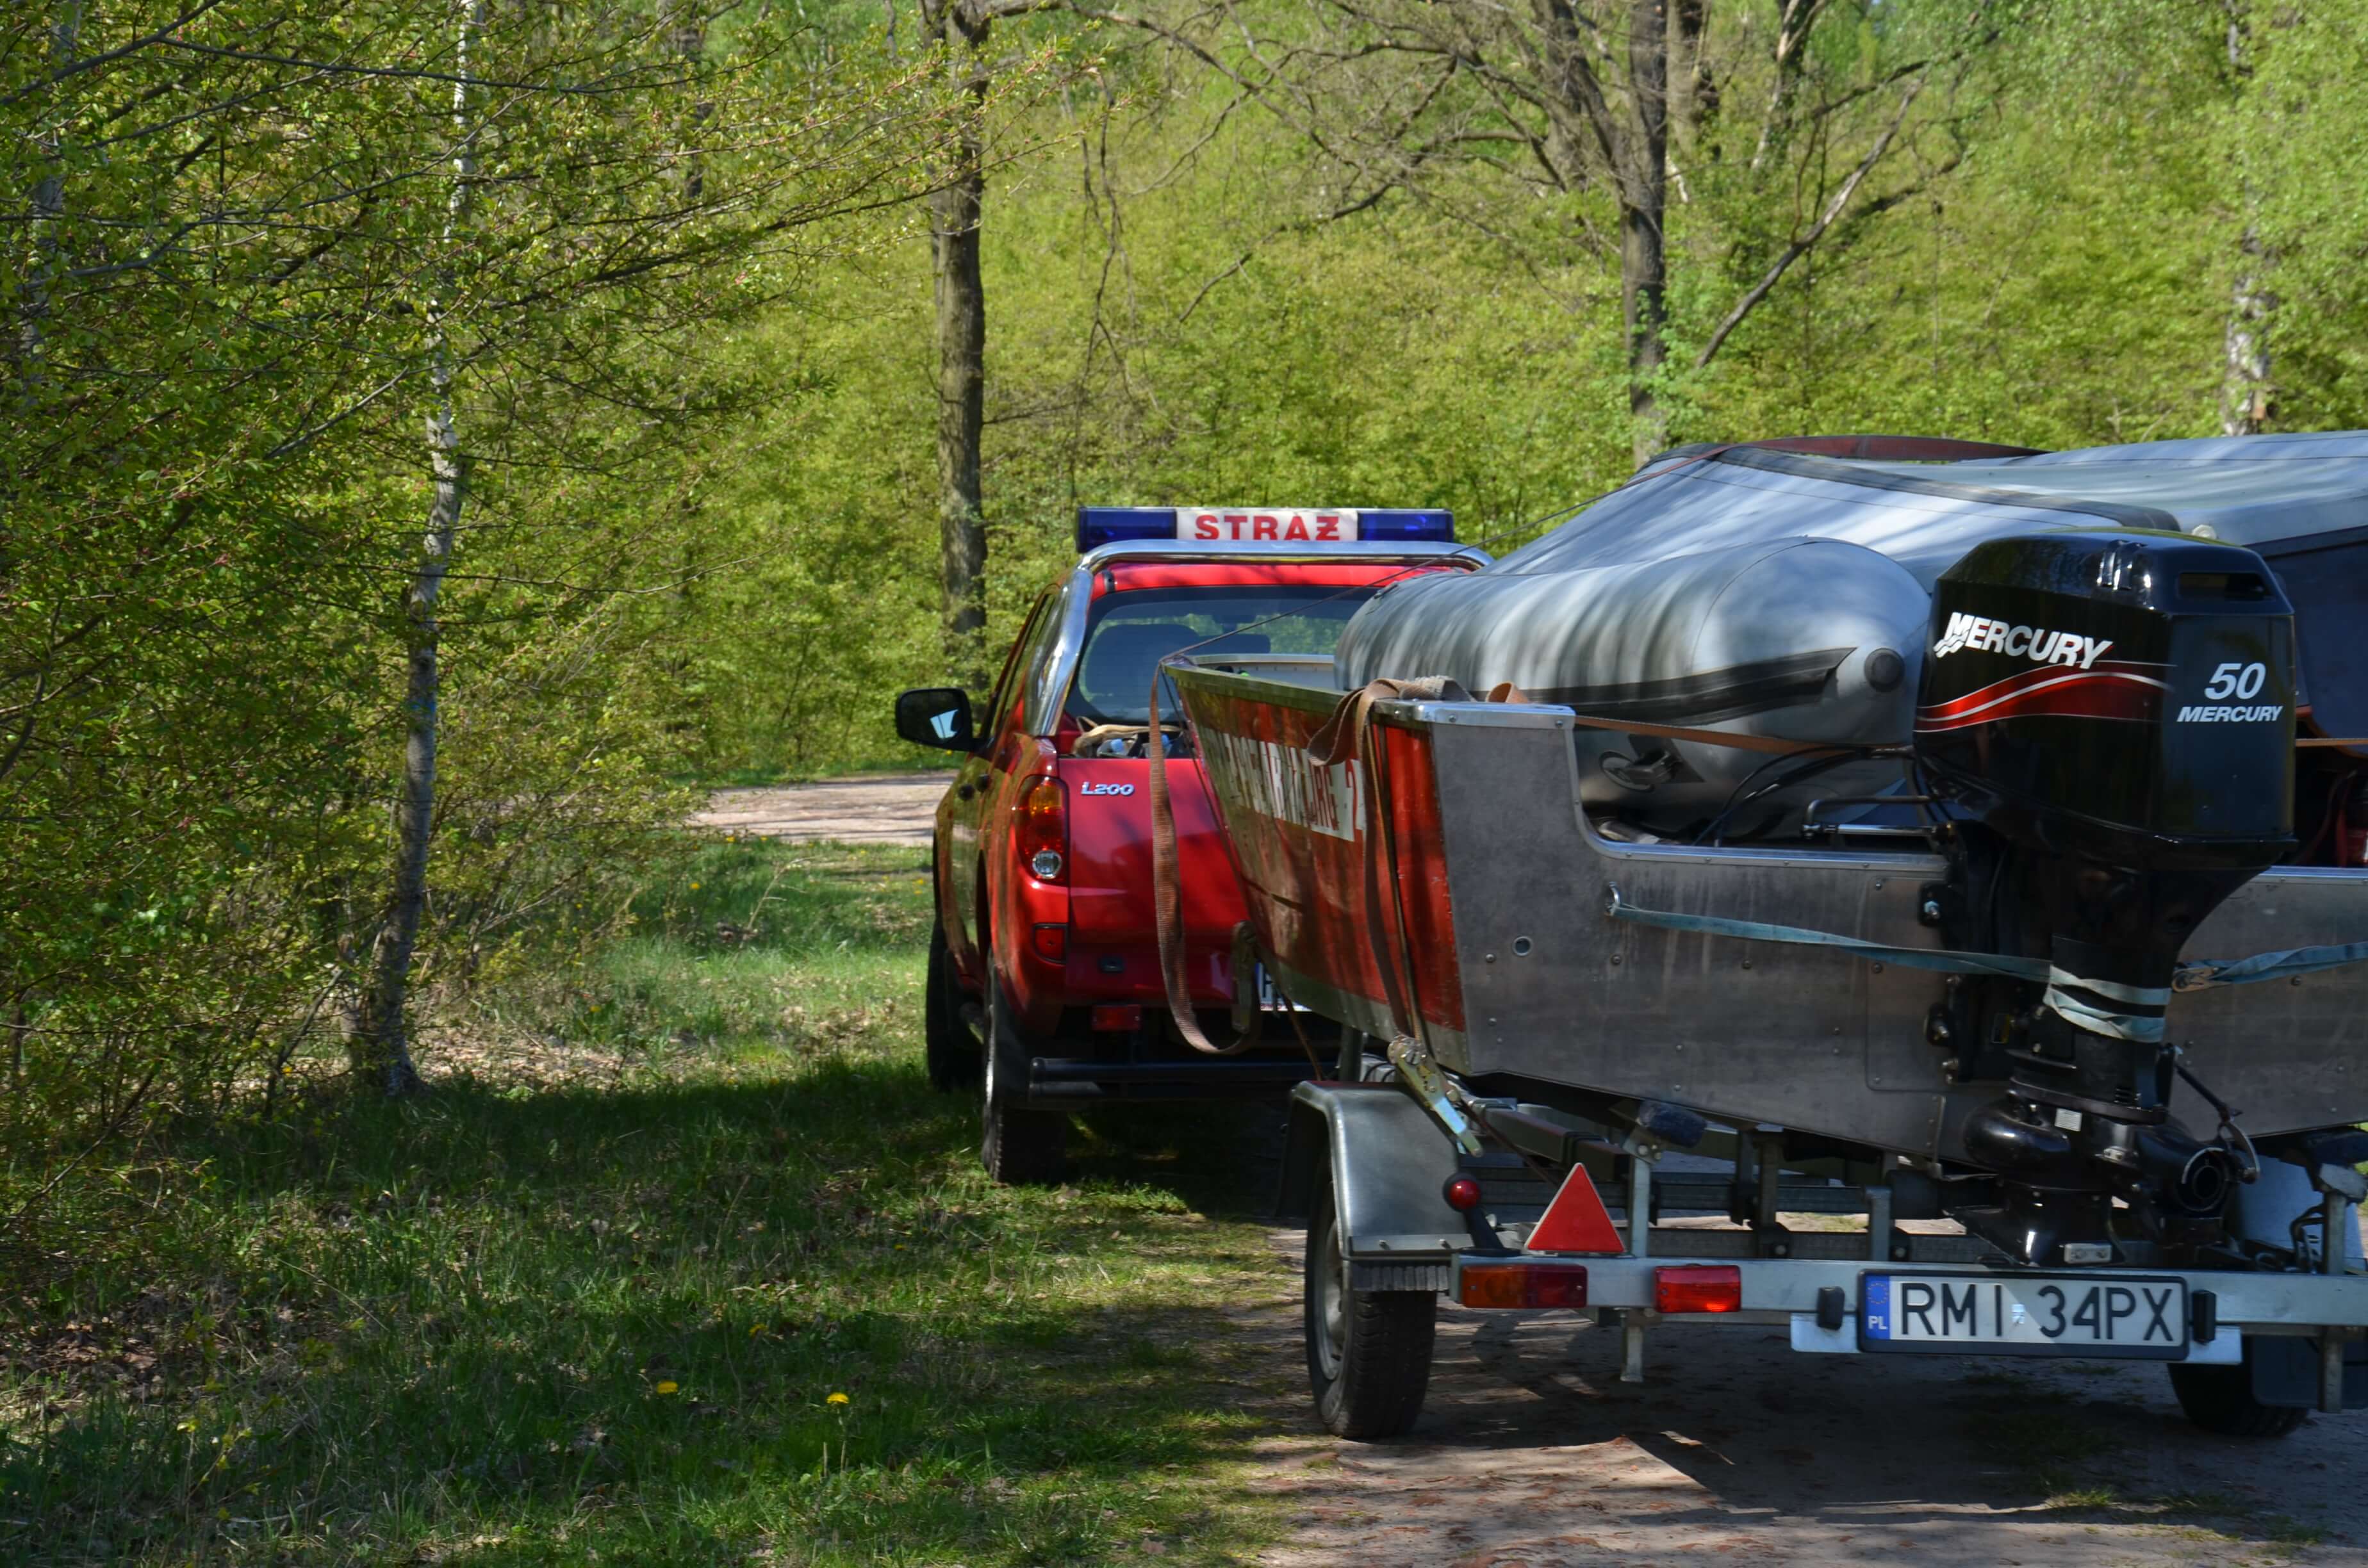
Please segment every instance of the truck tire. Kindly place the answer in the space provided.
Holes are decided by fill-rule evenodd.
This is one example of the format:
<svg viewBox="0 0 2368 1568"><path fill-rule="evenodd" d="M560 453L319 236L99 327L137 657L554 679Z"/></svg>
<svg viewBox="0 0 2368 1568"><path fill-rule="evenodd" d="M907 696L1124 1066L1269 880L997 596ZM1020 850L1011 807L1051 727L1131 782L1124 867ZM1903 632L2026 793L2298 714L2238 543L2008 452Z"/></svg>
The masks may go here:
<svg viewBox="0 0 2368 1568"><path fill-rule="evenodd" d="M939 1092L954 1092L977 1087L984 1076L983 1045L962 1017L960 993L953 964L941 923L933 923L929 942L925 985L925 1057L929 1085Z"/></svg>
<svg viewBox="0 0 2368 1568"><path fill-rule="evenodd" d="M2253 1395L2252 1341L2247 1340L2245 1360L2237 1366L2170 1366L2169 1369L2174 1392L2188 1419L2206 1430L2225 1436L2256 1438L2283 1437L2299 1427L2310 1413L2305 1408L2263 1404Z"/></svg>
<svg viewBox="0 0 2368 1568"><path fill-rule="evenodd" d="M1024 1105L1030 1050L1005 999L991 956L986 962L988 1035L985 1053L982 1161L991 1178L1002 1185L1043 1185L1058 1181L1065 1170L1066 1114Z"/></svg>
<svg viewBox="0 0 2368 1568"><path fill-rule="evenodd" d="M1349 1267L1341 1248L1329 1173L1320 1179L1308 1230L1304 1281L1304 1331L1310 1383L1320 1418L1329 1432L1365 1442L1400 1436L1414 1424L1423 1406L1432 1361L1437 1308L1436 1292L1354 1290L1350 1286Z"/></svg>

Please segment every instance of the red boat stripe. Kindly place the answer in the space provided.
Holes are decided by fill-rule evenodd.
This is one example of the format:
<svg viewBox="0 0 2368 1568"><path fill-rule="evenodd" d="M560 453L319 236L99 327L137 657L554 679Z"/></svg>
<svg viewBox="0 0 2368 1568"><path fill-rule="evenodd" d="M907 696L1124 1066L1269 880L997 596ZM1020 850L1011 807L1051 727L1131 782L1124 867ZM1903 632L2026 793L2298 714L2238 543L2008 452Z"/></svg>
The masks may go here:
<svg viewBox="0 0 2368 1568"><path fill-rule="evenodd" d="M2016 717L2044 716L2146 722L2159 712L2161 683L2132 677L2102 677L2050 683L2003 697L1977 710L1951 716L1936 710L1920 711L1915 727L1918 733L1934 733L1975 726Z"/></svg>
<svg viewBox="0 0 2368 1568"><path fill-rule="evenodd" d="M2151 673L2167 668L2163 665L2116 661L2101 664L2089 671L2078 671L2060 666L2042 666L2017 674L1956 698L1919 710L1919 717L1952 717L1975 708L1983 707L2020 691L2044 686L2053 686L2066 682L2114 677L2136 680L2168 690L2167 684Z"/></svg>

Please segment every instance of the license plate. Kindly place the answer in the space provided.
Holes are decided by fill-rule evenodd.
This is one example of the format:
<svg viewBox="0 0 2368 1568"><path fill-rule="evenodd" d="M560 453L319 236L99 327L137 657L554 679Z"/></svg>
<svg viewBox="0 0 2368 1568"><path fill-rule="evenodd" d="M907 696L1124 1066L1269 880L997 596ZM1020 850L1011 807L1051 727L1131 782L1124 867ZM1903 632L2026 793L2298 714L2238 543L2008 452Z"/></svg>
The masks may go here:
<svg viewBox="0 0 2368 1568"><path fill-rule="evenodd" d="M2177 1277L2054 1275L1976 1276L1867 1273L1861 1279L1860 1343L1866 1351L1943 1352L2169 1359L2184 1359L2189 1343L2187 1285Z"/></svg>
<svg viewBox="0 0 2368 1568"><path fill-rule="evenodd" d="M1306 1010L1285 996L1275 984L1261 962L1255 969L1258 999L1260 1009L1267 1012L1303 1012Z"/></svg>

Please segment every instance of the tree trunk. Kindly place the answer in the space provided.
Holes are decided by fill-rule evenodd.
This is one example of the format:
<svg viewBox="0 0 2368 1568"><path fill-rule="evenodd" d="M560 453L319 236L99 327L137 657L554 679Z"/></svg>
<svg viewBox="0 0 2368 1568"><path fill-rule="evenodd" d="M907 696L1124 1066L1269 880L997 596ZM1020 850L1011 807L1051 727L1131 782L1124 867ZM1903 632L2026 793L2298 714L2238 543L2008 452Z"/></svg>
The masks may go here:
<svg viewBox="0 0 2368 1568"><path fill-rule="evenodd" d="M980 51L986 38L986 23L970 24L958 6L948 6L939 20L950 63L968 99L944 187L932 198L936 329L939 361L938 456L939 476L940 577L945 662L951 679L975 689L986 682L985 580L987 549L982 506L981 469L985 324L980 247L984 181L984 109L987 81Z"/></svg>
<svg viewBox="0 0 2368 1568"><path fill-rule="evenodd" d="M2270 335L2277 303L2276 296L2265 285L2273 258L2249 227L2240 240L2240 259L2226 327L2220 414L2223 434L2232 436L2259 434L2264 429L2273 400Z"/></svg>
<svg viewBox="0 0 2368 1568"><path fill-rule="evenodd" d="M2260 239L2254 221L2259 200L2250 180L2239 180L2246 222L2224 335L2224 370L2220 399L2220 428L2228 436L2260 434L2264 427L2272 400L2270 335L2278 301L2265 282L2275 258ZM2241 118L2253 70L2248 10L2239 3L2226 6L2226 50L2231 92Z"/></svg>
<svg viewBox="0 0 2368 1568"><path fill-rule="evenodd" d="M1773 161L1780 161L1790 140L1798 89L1805 64L1807 40L1823 9L1824 0L1780 0L1772 52L1773 75L1770 98L1749 168L1755 175Z"/></svg>
<svg viewBox="0 0 2368 1568"><path fill-rule="evenodd" d="M439 736L440 672L437 606L464 510L467 463L454 419L454 366L448 315L458 285L449 264L438 298L429 303L427 333L431 404L427 422L427 444L433 494L421 556L406 597L407 670L405 747L395 814L396 850L392 892L371 953L371 971L362 1006L362 1028L349 1040L350 1063L357 1076L391 1095L408 1094L421 1085L409 1046L407 1017L412 963L426 902ZM443 238L449 255L466 225L477 168L469 74L472 48L483 23L486 0L461 0L453 114L456 150Z"/></svg>
<svg viewBox="0 0 2368 1568"><path fill-rule="evenodd" d="M707 40L707 17L703 0L673 0L667 17L667 41L689 75L696 75L703 62ZM713 102L702 99L694 104L685 133L682 157L682 183L685 209L696 209L703 199L704 164L702 142L706 126L713 113Z"/></svg>
<svg viewBox="0 0 2368 1568"><path fill-rule="evenodd" d="M20 389L28 392L44 379L40 362L44 349L50 281L55 267L58 243L54 228L63 213L63 182L59 165L63 150L65 126L61 119L55 117L39 134L36 143L42 160L51 166L36 183L30 201L32 252L19 312L17 340ZM67 71L76 57L82 23L81 0L64 0L50 34L47 63L52 74Z"/></svg>
<svg viewBox="0 0 2368 1568"><path fill-rule="evenodd" d="M1668 28L1666 0L1632 0L1630 18L1629 57L1632 122L1621 175L1622 281L1634 456L1639 464L1667 447L1668 415L1657 392L1657 380L1666 361L1666 238L1664 225L1667 187Z"/></svg>
<svg viewBox="0 0 2368 1568"><path fill-rule="evenodd" d="M1720 89L1703 47L1709 24L1709 0L1674 0L1671 13L1672 39L1670 72L1672 80L1683 80L1682 116L1687 135L1699 138L1718 117L1721 101ZM1703 156L1700 148L1695 148L1695 156Z"/></svg>

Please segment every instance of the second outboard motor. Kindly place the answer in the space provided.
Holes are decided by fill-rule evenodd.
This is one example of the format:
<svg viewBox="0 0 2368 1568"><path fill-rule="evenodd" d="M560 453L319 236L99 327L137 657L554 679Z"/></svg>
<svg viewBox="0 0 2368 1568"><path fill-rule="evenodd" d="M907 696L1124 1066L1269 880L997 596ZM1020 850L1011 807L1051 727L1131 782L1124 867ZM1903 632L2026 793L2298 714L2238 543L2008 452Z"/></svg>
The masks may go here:
<svg viewBox="0 0 2368 1568"><path fill-rule="evenodd" d="M2008 1093L1974 1114L1962 1135L1967 1158L2000 1177L1998 1206L1956 1211L1968 1226L2026 1265L2108 1262L2116 1197L2151 1241L2210 1244L2237 1170L2227 1150L2192 1137L2168 1119L2176 1053L2163 1033L2176 961L2190 934L2237 887L2293 850L2294 644L2291 609L2272 574L2250 551L2177 538L2097 532L2004 539L1979 545L1939 579L1915 722L1914 753L1937 790L1964 813L1949 883L1932 891L1950 945L2046 960L2048 982L1960 981L1932 1019L1932 1036L1960 1058L1960 1078L2004 1077Z"/></svg>

